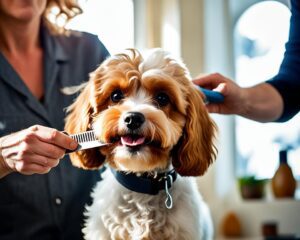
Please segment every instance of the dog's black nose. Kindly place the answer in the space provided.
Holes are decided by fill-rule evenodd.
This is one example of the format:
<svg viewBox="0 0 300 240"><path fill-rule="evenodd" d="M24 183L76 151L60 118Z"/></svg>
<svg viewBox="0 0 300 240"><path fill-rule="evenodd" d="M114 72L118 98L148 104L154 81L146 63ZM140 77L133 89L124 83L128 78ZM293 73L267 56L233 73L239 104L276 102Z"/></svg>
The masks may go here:
<svg viewBox="0 0 300 240"><path fill-rule="evenodd" d="M145 118L144 115L138 112L129 112L125 115L124 120L125 124L129 129L134 130L139 128L145 122Z"/></svg>

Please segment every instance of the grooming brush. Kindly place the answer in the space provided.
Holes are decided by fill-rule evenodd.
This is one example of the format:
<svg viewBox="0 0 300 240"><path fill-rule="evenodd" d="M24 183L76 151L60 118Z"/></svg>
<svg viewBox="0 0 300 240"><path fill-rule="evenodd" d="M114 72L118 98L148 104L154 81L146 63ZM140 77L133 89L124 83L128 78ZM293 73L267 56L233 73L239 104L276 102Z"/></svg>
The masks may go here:
<svg viewBox="0 0 300 240"><path fill-rule="evenodd" d="M205 96L205 102L206 104L211 103L220 103L224 102L224 96L220 93L216 91L209 90L201 87L197 85L195 85L198 90L202 92Z"/></svg>
<svg viewBox="0 0 300 240"><path fill-rule="evenodd" d="M72 150L66 150L66 153L69 153L82 150L98 147L106 146L110 144L111 143L105 143L98 140L93 130L89 130L91 131L88 131L71 135L70 135L65 132L64 133L72 138L78 142L78 146L76 149Z"/></svg>

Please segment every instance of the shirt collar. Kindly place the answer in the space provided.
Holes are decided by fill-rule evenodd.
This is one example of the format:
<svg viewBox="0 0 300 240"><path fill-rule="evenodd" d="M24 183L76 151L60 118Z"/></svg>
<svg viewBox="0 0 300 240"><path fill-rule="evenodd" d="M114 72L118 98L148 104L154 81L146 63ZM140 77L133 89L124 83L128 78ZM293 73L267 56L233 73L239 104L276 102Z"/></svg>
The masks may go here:
<svg viewBox="0 0 300 240"><path fill-rule="evenodd" d="M51 59L62 62L67 61L69 60L69 56L66 51L66 49L62 46L60 41L59 40L61 36L59 34L57 35L50 33L50 31L46 25L42 23L41 28L41 39L43 48L47 57L49 57Z"/></svg>

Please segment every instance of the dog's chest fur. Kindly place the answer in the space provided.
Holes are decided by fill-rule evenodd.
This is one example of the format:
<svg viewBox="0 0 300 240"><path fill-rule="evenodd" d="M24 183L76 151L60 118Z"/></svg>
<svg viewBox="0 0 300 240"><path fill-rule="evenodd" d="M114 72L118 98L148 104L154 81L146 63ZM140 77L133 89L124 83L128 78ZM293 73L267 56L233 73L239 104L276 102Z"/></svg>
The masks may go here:
<svg viewBox="0 0 300 240"><path fill-rule="evenodd" d="M157 195L150 195L133 192L120 185L114 178L110 171L106 171L103 181L98 183L93 192L93 204L87 208L86 216L87 218L85 227L83 230L85 234L85 238L90 240L111 239L149 240L160 239L183 239L202 239L208 232L212 232L212 226L207 208L201 197L198 193L196 184L190 179L179 177L170 190L173 200L174 205L172 209L167 209L165 205L166 194L163 190Z"/></svg>

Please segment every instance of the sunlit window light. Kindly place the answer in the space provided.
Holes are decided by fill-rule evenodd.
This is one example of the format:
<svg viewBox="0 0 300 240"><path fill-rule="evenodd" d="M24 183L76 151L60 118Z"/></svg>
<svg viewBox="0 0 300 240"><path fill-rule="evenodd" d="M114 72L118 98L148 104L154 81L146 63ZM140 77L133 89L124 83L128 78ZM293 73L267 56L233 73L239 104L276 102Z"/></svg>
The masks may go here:
<svg viewBox="0 0 300 240"><path fill-rule="evenodd" d="M236 78L238 83L242 86L251 86L269 79L277 73L284 54L284 45L288 38L290 12L288 8L281 3L274 1L265 1L252 6L242 14L235 28L235 58ZM300 157L299 142L300 128L299 124L300 116L296 116L295 118L287 123L281 124L272 123L264 124L259 123L239 117L236 118L236 133L237 155L237 175L254 175L259 178L271 178L276 170L279 160L278 155L280 148L290 147L288 158L291 166L295 175L300 177Z"/></svg>
<svg viewBox="0 0 300 240"><path fill-rule="evenodd" d="M80 0L79 3L83 10L83 14L80 15L68 23L67 28L83 31L89 32L97 35L107 48L111 54L117 53L127 48L132 48L134 44L134 23L133 4L132 0Z"/></svg>

